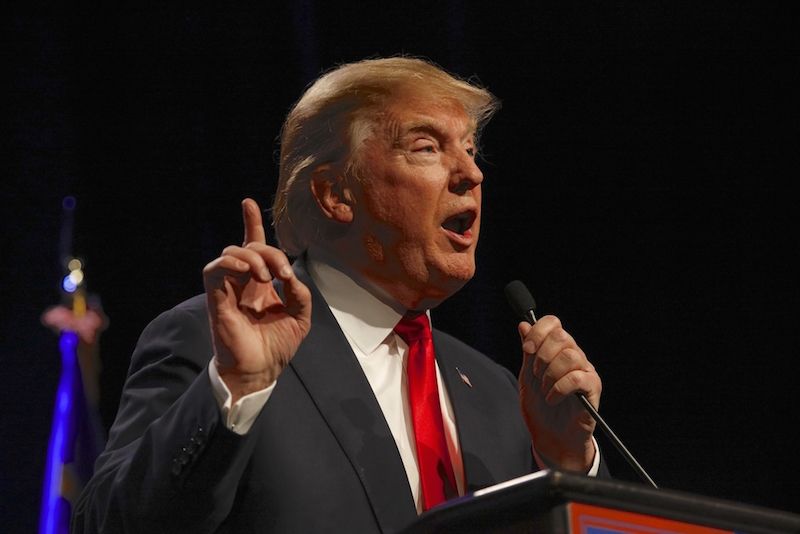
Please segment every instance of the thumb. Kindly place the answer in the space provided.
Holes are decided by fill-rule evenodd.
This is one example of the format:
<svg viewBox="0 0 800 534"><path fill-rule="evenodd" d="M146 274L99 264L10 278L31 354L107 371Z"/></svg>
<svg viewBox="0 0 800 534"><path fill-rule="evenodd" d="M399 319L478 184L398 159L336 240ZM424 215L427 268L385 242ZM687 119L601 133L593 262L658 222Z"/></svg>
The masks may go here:
<svg viewBox="0 0 800 534"><path fill-rule="evenodd" d="M284 280L284 296L286 311L302 324L303 324L307 331L310 327L311 317L311 293L307 286L297 278L292 271L290 276Z"/></svg>
<svg viewBox="0 0 800 534"><path fill-rule="evenodd" d="M530 332L532 325L527 322L523 321L518 324L518 330L520 337L521 340L524 340L525 336L527 336L528 332Z"/></svg>

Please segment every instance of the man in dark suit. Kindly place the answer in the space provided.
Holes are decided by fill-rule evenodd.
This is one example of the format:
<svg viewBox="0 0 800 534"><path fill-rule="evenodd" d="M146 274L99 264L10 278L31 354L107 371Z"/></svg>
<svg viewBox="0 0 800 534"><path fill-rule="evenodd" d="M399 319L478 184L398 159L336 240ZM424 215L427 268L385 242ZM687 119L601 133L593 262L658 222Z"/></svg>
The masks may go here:
<svg viewBox="0 0 800 534"><path fill-rule="evenodd" d="M594 422L571 394L580 390L597 407L602 383L581 349L554 316L519 325L524 359L518 383L508 371L447 334L433 330L431 346L428 311L460 289L473 276L480 219L482 174L475 162L478 133L497 107L496 99L484 89L454 77L426 61L390 57L344 65L319 78L293 107L282 130L280 179L272 216L281 249L267 245L259 207L249 198L242 203L245 232L243 246L229 246L203 269L206 292L157 317L143 332L136 349L109 442L77 507L72 527L79 532L394 532L412 523L418 514L444 500L548 466L592 475L602 468L593 434Z"/></svg>

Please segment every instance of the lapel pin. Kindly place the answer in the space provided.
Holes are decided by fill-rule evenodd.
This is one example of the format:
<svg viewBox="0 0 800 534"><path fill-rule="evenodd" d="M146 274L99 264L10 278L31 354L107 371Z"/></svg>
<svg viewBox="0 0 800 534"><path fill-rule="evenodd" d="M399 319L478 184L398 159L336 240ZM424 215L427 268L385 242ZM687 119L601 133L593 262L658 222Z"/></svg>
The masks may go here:
<svg viewBox="0 0 800 534"><path fill-rule="evenodd" d="M456 371L457 371L461 379L468 387L472 388L473 386L468 376L461 371L458 367L456 367Z"/></svg>

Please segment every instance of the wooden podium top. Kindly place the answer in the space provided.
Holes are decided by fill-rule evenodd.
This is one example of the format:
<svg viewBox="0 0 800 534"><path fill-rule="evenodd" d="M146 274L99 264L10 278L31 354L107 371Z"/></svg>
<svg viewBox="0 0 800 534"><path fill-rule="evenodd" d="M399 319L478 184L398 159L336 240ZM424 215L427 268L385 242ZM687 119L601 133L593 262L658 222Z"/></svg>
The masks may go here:
<svg viewBox="0 0 800 534"><path fill-rule="evenodd" d="M731 532L755 534L800 533L800 515L757 506L666 489L656 489L643 484L573 475L557 471L542 471L487 488L448 502L421 515L418 521L409 527L403 534L422 534L452 532L467 533L555 532L592 534L596 533L641 532L708 533Z"/></svg>

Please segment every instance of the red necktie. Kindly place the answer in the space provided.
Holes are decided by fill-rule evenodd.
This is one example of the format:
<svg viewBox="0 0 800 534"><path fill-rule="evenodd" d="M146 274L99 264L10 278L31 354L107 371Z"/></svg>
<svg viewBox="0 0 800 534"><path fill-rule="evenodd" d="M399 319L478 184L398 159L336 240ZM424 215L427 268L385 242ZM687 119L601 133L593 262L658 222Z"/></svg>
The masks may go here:
<svg viewBox="0 0 800 534"><path fill-rule="evenodd" d="M428 318L425 312L414 316L410 315L404 316L394 330L409 346L407 369L408 389L422 489L423 511L457 494L454 474L446 443L438 390L432 336Z"/></svg>

